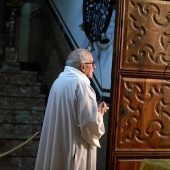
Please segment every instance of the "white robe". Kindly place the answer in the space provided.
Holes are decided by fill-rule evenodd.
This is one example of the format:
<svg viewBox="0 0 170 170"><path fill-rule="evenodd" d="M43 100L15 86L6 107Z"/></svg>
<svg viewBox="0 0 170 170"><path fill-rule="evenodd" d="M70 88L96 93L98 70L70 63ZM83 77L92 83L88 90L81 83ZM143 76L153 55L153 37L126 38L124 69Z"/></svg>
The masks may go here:
<svg viewBox="0 0 170 170"><path fill-rule="evenodd" d="M97 110L96 96L94 91L92 87L90 86L90 82L86 75L80 71L72 67L66 66L64 70L54 82L50 91L43 124L42 129L38 152L36 161L35 170L96 170L96 147L100 147L99 138L104 134L105 130L103 122L103 118Z"/></svg>

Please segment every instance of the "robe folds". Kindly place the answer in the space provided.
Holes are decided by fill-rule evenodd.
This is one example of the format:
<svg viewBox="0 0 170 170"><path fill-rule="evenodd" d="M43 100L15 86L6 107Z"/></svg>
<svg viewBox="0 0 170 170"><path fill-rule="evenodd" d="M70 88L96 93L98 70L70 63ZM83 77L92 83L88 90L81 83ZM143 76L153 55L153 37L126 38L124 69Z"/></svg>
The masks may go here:
<svg viewBox="0 0 170 170"><path fill-rule="evenodd" d="M39 146L35 166L35 170L96 170L96 148L100 146L99 140L104 133L105 133L105 129L102 116L97 110L96 94L90 84L90 81L86 75L80 71L74 68L66 65L64 70L54 82L51 88L49 95L46 109L42 128Z"/></svg>

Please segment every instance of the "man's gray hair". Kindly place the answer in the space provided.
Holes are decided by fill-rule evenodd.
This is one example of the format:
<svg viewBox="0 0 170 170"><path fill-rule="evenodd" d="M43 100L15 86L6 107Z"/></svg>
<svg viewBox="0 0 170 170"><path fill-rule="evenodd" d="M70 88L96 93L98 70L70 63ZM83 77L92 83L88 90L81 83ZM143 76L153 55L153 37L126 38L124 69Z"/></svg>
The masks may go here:
<svg viewBox="0 0 170 170"><path fill-rule="evenodd" d="M89 62L89 58L88 53L90 53L88 50L84 49L77 49L75 50L70 53L66 62L66 66L70 66L76 68L76 69L80 69L80 65L84 63Z"/></svg>

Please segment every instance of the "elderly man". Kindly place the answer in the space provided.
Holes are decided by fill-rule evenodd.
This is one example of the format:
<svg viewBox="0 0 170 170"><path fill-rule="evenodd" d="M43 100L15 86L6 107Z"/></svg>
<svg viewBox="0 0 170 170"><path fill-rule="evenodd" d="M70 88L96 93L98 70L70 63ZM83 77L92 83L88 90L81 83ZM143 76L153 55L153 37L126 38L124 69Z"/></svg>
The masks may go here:
<svg viewBox="0 0 170 170"><path fill-rule="evenodd" d="M93 77L93 72L96 67L91 53L84 49L76 49L70 53L66 62L66 65L64 70L55 81L52 86L49 96L44 119L38 152L36 161L35 170L96 170L96 147L100 147L99 140L105 131L103 121L103 116L105 112L109 109L104 101L98 106L97 106L95 93L93 89L90 85L90 80L88 79Z"/></svg>

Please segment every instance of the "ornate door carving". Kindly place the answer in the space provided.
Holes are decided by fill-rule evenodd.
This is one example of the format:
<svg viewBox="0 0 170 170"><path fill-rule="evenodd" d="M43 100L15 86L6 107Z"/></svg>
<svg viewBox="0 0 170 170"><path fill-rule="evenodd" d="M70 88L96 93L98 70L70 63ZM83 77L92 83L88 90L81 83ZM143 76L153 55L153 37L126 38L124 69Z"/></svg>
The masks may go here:
<svg viewBox="0 0 170 170"><path fill-rule="evenodd" d="M154 0L122 0L117 3L117 24L114 55L114 59L112 79L112 88L110 116L108 147L108 165L107 169L112 170L127 170L131 169L135 170L139 170L141 162L144 158L170 158L170 77L170 67L167 67L170 62L170 1Z"/></svg>

